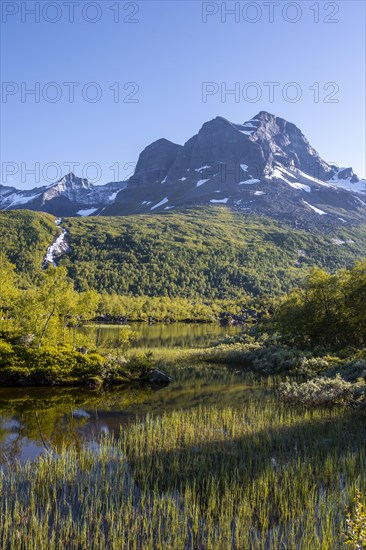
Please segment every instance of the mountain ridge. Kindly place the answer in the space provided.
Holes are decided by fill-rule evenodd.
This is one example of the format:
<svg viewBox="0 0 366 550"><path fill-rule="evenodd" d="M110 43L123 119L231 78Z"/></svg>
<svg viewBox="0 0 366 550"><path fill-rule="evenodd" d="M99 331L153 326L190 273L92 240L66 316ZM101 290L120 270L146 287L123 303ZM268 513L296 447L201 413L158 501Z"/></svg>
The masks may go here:
<svg viewBox="0 0 366 550"><path fill-rule="evenodd" d="M350 167L340 168L323 160L296 125L265 111L260 111L256 116L240 125L219 116L204 123L199 131L182 145L160 138L146 147L139 156L134 174L126 181L97 186L70 173L54 184L27 191L18 191L14 187L0 186L0 210L10 210L20 208L49 212L59 216L79 216L100 215L107 216L162 212L167 210L192 208L197 206L224 204L237 212L264 215L301 227L323 227L364 222L366 215L366 180L360 180Z"/></svg>

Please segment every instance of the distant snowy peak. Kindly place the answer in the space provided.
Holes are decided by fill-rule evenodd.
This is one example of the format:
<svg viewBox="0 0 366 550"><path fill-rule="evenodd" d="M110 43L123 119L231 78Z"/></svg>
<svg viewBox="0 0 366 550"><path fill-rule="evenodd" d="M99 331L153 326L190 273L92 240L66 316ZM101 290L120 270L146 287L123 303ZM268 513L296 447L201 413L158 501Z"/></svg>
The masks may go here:
<svg viewBox="0 0 366 550"><path fill-rule="evenodd" d="M52 185L52 187L57 187L64 190L71 189L84 189L88 190L93 188L93 184L89 183L86 178L81 178L76 176L72 172L62 177L59 181Z"/></svg>
<svg viewBox="0 0 366 550"><path fill-rule="evenodd" d="M84 178L80 178L76 177L72 174L68 174L58 182L45 194L44 198L46 201L59 195L63 199L68 199L77 209L76 214L84 216L99 211L101 208L118 201L118 194L126 188L128 182L111 182L104 185L94 185Z"/></svg>
<svg viewBox="0 0 366 550"><path fill-rule="evenodd" d="M51 184L48 188L43 194L42 201L43 199L43 204L48 201L53 199L58 196L63 196L71 200L75 200L77 201L80 195L93 189L93 185L89 183L87 179L83 178L76 177L73 173L69 173L63 177L57 182L55 184Z"/></svg>
<svg viewBox="0 0 366 550"><path fill-rule="evenodd" d="M25 208L50 212L58 216L89 215L110 204L118 201L118 194L126 188L127 182L113 182L100 186L94 185L85 178L80 178L71 173L64 176L56 183L26 191L21 191L11 187L4 186L0 186L0 210L6 210L20 208Z"/></svg>
<svg viewBox="0 0 366 550"><path fill-rule="evenodd" d="M34 193L34 191L21 191L14 189L10 192L6 191L9 189L4 186L0 186L0 209L3 210L26 207L24 206L36 199L39 195L38 193Z"/></svg>

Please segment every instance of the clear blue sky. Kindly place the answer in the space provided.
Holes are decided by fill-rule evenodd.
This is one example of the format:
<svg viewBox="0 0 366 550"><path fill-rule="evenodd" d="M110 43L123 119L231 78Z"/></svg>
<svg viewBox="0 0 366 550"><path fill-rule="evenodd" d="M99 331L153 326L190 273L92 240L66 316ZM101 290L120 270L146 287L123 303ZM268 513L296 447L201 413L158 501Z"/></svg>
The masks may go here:
<svg viewBox="0 0 366 550"><path fill-rule="evenodd" d="M324 159L342 166L352 166L359 176L365 177L365 5L364 1L310 2L296 2L272 2L274 22L270 22L270 7L261 2L238 2L241 10L236 16L220 12L221 2L179 1L139 1L137 14L133 2L106 0L93 3L81 0L74 5L74 23L70 22L70 9L63 0L58 0L59 11L51 6L35 23L34 16L24 13L24 4L30 10L37 2L8 2L2 0L2 80L6 83L1 105L2 163L15 162L20 171L7 179L7 184L28 188L38 183L33 175L25 178L24 168L29 170L38 162L41 170L50 163L57 163L63 171L64 162L80 162L75 171L79 176L87 163L95 163L101 166L99 184L117 179L110 166L119 166L119 180L131 174L131 165L124 170L126 164L136 162L139 152L154 140L163 137L182 144L199 130L205 121L219 115L235 122L244 122L261 110L267 110L296 123ZM219 92L202 101L202 85L205 81L217 83L216 89L231 89L239 82L240 95L238 103L232 94L222 100ZM103 95L97 103L90 103L83 98L81 90L89 82L96 82ZM22 103L21 89L34 87L38 81L40 88L39 103L29 94ZM281 96L289 82L297 82L297 88L286 88L290 98L301 89L301 100L291 103ZM122 102L123 98L134 91L132 86L123 91L123 85L134 81L139 87L134 103ZM69 100L69 89L64 82L79 82L73 104ZM119 82L121 102L115 102L110 86ZM274 91L274 100L269 102L269 90L264 82L279 82ZM47 173L48 179L57 179L57 170L50 168ZM52 99L57 90L62 97L53 104L41 96ZM117 4L120 9L119 22L114 22ZM90 86L85 92L91 98L96 90ZM261 92L263 97L257 102L248 101ZM90 168L87 174L92 180L97 172ZM207 17L203 23L203 12L217 11ZM236 2L225 2L227 9L233 8ZM94 24L84 19L100 18ZM57 88L44 86L55 81ZM256 82L256 87L247 87L249 82ZM122 22L133 18L137 23ZM50 2L40 2L41 8ZM17 8L19 13L8 14Z"/></svg>

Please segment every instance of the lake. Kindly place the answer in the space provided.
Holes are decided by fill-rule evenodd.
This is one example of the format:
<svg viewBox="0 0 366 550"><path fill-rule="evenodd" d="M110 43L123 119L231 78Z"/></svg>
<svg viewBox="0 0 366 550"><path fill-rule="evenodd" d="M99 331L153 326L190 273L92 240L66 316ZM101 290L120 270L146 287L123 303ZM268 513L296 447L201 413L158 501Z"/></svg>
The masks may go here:
<svg viewBox="0 0 366 550"><path fill-rule="evenodd" d="M365 414L359 410L323 407L310 409L284 402L276 392L273 378L256 380L252 374L222 365L196 364L174 365L167 370L174 378L170 385L157 391L148 386L91 390L76 388L13 388L0 390L0 470L1 511L0 540L7 541L4 548L20 548L121 549L142 550L161 548L215 550L230 549L276 550L343 549L345 506L351 503L357 489L364 493L366 489L365 432ZM143 348L163 346L199 346L239 329L225 329L212 325L176 325L147 327L138 325L135 345ZM102 328L104 339L118 339L118 327ZM45 459L30 463L42 453Z"/></svg>
<svg viewBox="0 0 366 550"><path fill-rule="evenodd" d="M204 347L208 346L227 335L234 335L242 332L242 327L238 326L231 326L225 327L221 326L217 323L177 323L165 324L161 323L150 325L143 323L131 323L131 327L135 334L131 347L140 348L158 348L165 347L172 348L176 347L181 348ZM100 339L102 347L106 341L117 343L122 326L110 325L102 325L99 329L101 332ZM95 325L90 325L80 331L90 333L96 333L99 328Z"/></svg>
<svg viewBox="0 0 366 550"><path fill-rule="evenodd" d="M149 387L115 388L99 390L80 388L0 388L0 464L5 465L9 461L34 459L45 450L45 443L57 448L63 444L70 445L78 445L99 435L111 433L117 434L123 425L148 412L157 413L167 410L193 407L200 403L229 402L233 397L245 399L241 392L246 386L240 373L236 374L225 368L206 368L195 369L193 365L191 369L178 370L173 373L173 381L169 386L156 391ZM149 325L136 323L132 326L135 333L134 347L155 349L159 347L179 348L204 347L228 335L241 333L241 327L222 327L217 324L188 324L182 323ZM104 325L100 328L102 342L108 340L116 343L121 327ZM97 327L87 327L89 332L97 331Z"/></svg>

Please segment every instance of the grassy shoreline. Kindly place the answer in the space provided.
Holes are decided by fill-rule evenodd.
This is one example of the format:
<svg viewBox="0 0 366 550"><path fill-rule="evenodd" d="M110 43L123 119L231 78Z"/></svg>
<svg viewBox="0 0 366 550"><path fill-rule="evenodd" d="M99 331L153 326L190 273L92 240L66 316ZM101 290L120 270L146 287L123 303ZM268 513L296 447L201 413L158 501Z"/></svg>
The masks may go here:
<svg viewBox="0 0 366 550"><path fill-rule="evenodd" d="M279 380L294 379L294 384L301 382L306 383L319 377L331 380L339 378L346 383L357 385L361 391L361 398L366 391L365 379L366 371L366 350L344 350L332 353L325 350L312 351L282 344L266 335L254 337L246 334L224 338L213 346L194 348L164 347L151 349L147 347L127 348L120 354L104 351L103 353L78 351L69 346L46 346L39 348L25 347L0 340L0 383L5 386L78 386L98 387L102 385L126 385L147 380L149 373L158 370L165 372L175 368L181 369L196 365L220 365L232 367L261 378L277 376ZM291 397L287 387L286 394Z"/></svg>
<svg viewBox="0 0 366 550"><path fill-rule="evenodd" d="M167 413L154 417L147 416L124 428L116 439L107 437L79 449L67 449L43 455L36 463L16 464L0 477L2 521L0 525L0 545L6 549L18 547L57 550L61 548L111 550L123 548L141 550L171 548L182 550L197 548L216 550L250 548L254 550L287 548L293 550L324 549L343 550L347 534L345 506L350 505L358 491L365 493L366 467L364 456L365 423L361 415L345 414L343 408L308 410L291 407L281 402L271 392L247 402L245 409L235 406L199 406L194 409Z"/></svg>

